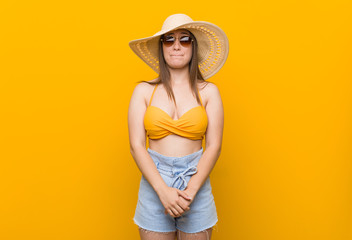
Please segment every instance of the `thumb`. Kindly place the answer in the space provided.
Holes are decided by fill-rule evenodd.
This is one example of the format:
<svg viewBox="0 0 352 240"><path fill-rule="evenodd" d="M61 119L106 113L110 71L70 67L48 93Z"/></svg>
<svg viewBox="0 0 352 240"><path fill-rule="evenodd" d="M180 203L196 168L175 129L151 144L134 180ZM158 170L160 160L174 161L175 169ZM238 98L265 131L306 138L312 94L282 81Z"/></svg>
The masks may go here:
<svg viewBox="0 0 352 240"><path fill-rule="evenodd" d="M184 198L190 200L192 200L192 198L188 196L185 192L178 189L177 190L179 194L180 195Z"/></svg>

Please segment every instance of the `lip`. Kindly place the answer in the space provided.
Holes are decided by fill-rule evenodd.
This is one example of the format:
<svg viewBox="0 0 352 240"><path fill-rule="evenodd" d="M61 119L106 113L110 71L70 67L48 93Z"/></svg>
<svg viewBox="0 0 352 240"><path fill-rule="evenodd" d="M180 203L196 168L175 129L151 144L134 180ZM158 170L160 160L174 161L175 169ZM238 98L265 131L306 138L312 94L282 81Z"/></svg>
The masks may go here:
<svg viewBox="0 0 352 240"><path fill-rule="evenodd" d="M180 57L184 55L171 55L169 56L176 57Z"/></svg>

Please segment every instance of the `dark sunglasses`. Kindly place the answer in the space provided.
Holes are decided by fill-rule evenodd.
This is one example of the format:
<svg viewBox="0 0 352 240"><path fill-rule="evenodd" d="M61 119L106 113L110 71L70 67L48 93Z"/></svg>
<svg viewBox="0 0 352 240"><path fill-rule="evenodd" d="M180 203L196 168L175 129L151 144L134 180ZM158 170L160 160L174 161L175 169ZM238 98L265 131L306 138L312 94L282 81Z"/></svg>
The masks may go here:
<svg viewBox="0 0 352 240"><path fill-rule="evenodd" d="M176 38L173 36L164 36L161 40L166 47L170 47L176 42ZM193 40L192 37L188 36L183 36L179 38L179 40L180 44L184 47L189 47L191 44Z"/></svg>

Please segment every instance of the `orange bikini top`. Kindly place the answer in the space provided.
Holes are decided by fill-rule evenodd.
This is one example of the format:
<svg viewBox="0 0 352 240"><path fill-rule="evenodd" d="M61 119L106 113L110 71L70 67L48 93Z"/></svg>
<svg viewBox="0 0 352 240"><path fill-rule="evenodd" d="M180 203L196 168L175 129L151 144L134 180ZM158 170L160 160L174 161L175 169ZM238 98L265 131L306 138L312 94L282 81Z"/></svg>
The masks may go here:
<svg viewBox="0 0 352 240"><path fill-rule="evenodd" d="M150 106L153 96L158 84L157 83L154 89L144 116L144 124L147 134L150 139L159 139L167 136L171 134L175 134L180 136L194 140L200 140L204 137L208 122L206 111L204 107L198 90L199 98L200 96L201 105L193 108L184 113L179 119L175 120L170 117L164 110L155 106Z"/></svg>

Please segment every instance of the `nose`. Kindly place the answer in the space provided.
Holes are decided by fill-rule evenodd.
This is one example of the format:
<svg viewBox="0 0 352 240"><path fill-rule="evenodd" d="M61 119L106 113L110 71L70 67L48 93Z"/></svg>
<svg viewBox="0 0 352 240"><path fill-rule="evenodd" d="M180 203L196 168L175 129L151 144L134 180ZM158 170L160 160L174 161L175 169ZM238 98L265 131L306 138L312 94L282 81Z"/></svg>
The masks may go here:
<svg viewBox="0 0 352 240"><path fill-rule="evenodd" d="M176 40L173 45L173 48L176 50L181 48L181 46L179 40L180 39L176 39Z"/></svg>

